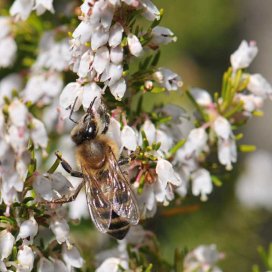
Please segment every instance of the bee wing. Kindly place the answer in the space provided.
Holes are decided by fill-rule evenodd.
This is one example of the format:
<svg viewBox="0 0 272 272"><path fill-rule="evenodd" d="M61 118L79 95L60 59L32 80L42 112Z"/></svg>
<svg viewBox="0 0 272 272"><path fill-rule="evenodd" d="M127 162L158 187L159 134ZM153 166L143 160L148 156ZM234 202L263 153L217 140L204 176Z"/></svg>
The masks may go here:
<svg viewBox="0 0 272 272"><path fill-rule="evenodd" d="M112 204L112 208L115 212L117 214L121 217L126 218L131 224L136 225L139 221L140 218L139 211L136 199L132 190L129 183L122 172L114 155L111 149L108 157L109 169L108 173L109 177L109 183L111 187L112 191L110 201Z"/></svg>
<svg viewBox="0 0 272 272"><path fill-rule="evenodd" d="M89 175L84 167L82 167L82 171L84 175L84 179L86 192L87 203L92 220L97 228L100 232L105 233L108 231L111 222L112 210L112 205L109 201L105 196L101 189L97 180L95 176L93 176Z"/></svg>

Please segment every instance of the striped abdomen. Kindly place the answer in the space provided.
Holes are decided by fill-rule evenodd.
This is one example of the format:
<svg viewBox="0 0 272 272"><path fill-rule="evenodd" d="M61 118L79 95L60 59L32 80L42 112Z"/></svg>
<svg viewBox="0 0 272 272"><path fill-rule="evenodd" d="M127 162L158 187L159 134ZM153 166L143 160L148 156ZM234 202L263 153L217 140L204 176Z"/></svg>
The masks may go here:
<svg viewBox="0 0 272 272"><path fill-rule="evenodd" d="M126 219L119 216L113 211L112 212L112 217L109 229L107 233L116 239L121 240L124 238L129 230L130 225L128 221Z"/></svg>

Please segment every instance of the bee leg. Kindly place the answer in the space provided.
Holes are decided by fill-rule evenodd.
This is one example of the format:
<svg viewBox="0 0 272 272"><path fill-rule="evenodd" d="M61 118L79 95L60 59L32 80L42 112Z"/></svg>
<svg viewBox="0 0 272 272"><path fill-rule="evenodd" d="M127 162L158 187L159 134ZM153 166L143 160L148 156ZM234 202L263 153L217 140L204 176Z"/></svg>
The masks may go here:
<svg viewBox="0 0 272 272"><path fill-rule="evenodd" d="M106 114L105 117L104 124L105 126L102 132L102 134L105 134L108 130L110 123L110 118L109 114Z"/></svg>
<svg viewBox="0 0 272 272"><path fill-rule="evenodd" d="M84 177L83 173L72 169L72 168L69 163L62 158L57 152L56 154L57 158L61 161L61 164L65 171L68 172L71 176L75 177L82 178Z"/></svg>
<svg viewBox="0 0 272 272"><path fill-rule="evenodd" d="M72 191L70 195L67 195L60 198L50 201L47 202L51 203L60 204L64 203L68 203L74 201L76 199L84 184L84 182L82 182L73 192Z"/></svg>

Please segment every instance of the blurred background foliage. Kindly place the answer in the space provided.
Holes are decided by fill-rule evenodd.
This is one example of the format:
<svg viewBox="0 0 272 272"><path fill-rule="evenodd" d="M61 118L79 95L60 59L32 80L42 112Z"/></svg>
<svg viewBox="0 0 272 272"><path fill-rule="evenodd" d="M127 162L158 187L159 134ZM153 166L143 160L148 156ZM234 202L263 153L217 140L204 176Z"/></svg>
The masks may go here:
<svg viewBox="0 0 272 272"><path fill-rule="evenodd" d="M161 66L169 67L182 76L184 83L183 89L170 95L165 99L164 95L148 96L145 102L147 108L151 109L154 103L168 102L178 104L183 107L191 107L183 94L184 90L190 86L197 86L208 90L212 93L221 89L221 80L223 73L229 66L229 56L238 46L242 39L247 38L247 34L244 30L246 24L250 27L250 15L245 13L244 8L252 1L242 0L207 0L203 1L195 0L153 0L156 5L163 8L165 12L163 18L162 25L170 28L178 36L178 41L163 48L160 62ZM156 232L161 245L162 255L168 262L173 262L175 248L192 249L200 244L216 243L220 251L225 252L225 258L220 265L224 271L251 271L252 265L259 262L257 251L257 246L262 244L265 248L272 241L271 222L271 214L265 211L257 210L247 210L240 205L234 194L234 186L237 177L244 167L241 159L234 171L224 177L222 187L216 188L207 203L200 203L196 198L187 200L179 206L184 209L177 209L173 207L161 208L156 217L145 223L146 228ZM74 241L79 241L85 259L92 260L94 251L100 250L106 239L104 235L98 234L93 228L90 220L84 220L82 224L73 224ZM0 0L0 8L9 3L13 2ZM34 33L30 33L30 39L37 39ZM1 77L10 71L5 70L0 72ZM270 0L261 0L259 7L261 9L261 2L271 3ZM259 24L259 29L270 26ZM39 19L34 25L39 29ZM35 15L29 19L35 20ZM24 48L18 48L23 53ZM15 65L15 70L20 66Z"/></svg>

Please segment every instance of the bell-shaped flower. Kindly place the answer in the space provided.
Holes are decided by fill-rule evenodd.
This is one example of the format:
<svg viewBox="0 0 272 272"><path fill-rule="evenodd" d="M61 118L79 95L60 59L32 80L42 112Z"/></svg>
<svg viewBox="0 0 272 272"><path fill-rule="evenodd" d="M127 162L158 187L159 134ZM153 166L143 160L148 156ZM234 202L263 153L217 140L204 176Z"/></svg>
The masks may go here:
<svg viewBox="0 0 272 272"><path fill-rule="evenodd" d="M19 91L22 89L22 77L18 74L13 73L15 74L10 74L7 76L2 78L2 79L0 82L0 104L1 106L4 102L4 98L5 96L9 98L13 97L12 96L12 93L14 90Z"/></svg>
<svg viewBox="0 0 272 272"><path fill-rule="evenodd" d="M109 50L108 49L106 46L102 46L96 51L93 63L93 67L97 73L99 75L103 73L106 69L110 62Z"/></svg>
<svg viewBox="0 0 272 272"><path fill-rule="evenodd" d="M57 270L54 270L54 265L51 261L44 257L42 257L39 261L37 267L37 271L40 272L52 272Z"/></svg>
<svg viewBox="0 0 272 272"><path fill-rule="evenodd" d="M14 63L16 55L17 50L17 46L15 41L11 35L0 40L0 69L1 67L5 68L9 67Z"/></svg>
<svg viewBox="0 0 272 272"><path fill-rule="evenodd" d="M170 183L176 186L180 186L182 182L181 178L180 177L174 170L172 164L168 161L163 159L159 159L156 166L156 172L158 176L158 180L162 185L163 188L166 188L167 184Z"/></svg>
<svg viewBox="0 0 272 272"><path fill-rule="evenodd" d="M131 54L137 57L140 57L143 51L143 48L137 36L133 34L130 33L127 38L128 42L128 46Z"/></svg>
<svg viewBox="0 0 272 272"><path fill-rule="evenodd" d="M115 98L117 100L121 101L121 100L123 97L126 91L127 87L127 86L126 82L124 78L120 78L117 82L110 86L110 90L112 94Z"/></svg>
<svg viewBox="0 0 272 272"><path fill-rule="evenodd" d="M10 15L15 17L16 20L26 20L29 16L34 5L34 0L15 0L12 5L10 9Z"/></svg>
<svg viewBox="0 0 272 272"><path fill-rule="evenodd" d="M83 86L83 93L82 100L82 104L85 109L89 108L90 105L92 101L96 98L94 106L95 108L97 104L101 102L100 99L103 91L96 83L92 82Z"/></svg>
<svg viewBox="0 0 272 272"><path fill-rule="evenodd" d="M123 127L121 134L121 140L124 147L131 151L135 151L137 147L137 136L135 132L130 126L127 125Z"/></svg>
<svg viewBox="0 0 272 272"><path fill-rule="evenodd" d="M197 103L199 105L203 107L208 107L213 103L211 95L205 90L198 88L192 88L190 91L191 94Z"/></svg>
<svg viewBox="0 0 272 272"><path fill-rule="evenodd" d="M23 245L21 249L18 251L17 258L17 272L31 272L33 268L34 260L34 254L32 250L29 246L25 245Z"/></svg>
<svg viewBox="0 0 272 272"><path fill-rule="evenodd" d="M38 15L39 15L43 14L46 10L51 11L49 12L54 13L53 0L35 0L35 4L34 9L36 10L37 14Z"/></svg>
<svg viewBox="0 0 272 272"><path fill-rule="evenodd" d="M174 198L174 193L172 188L168 183L166 187L160 182L156 182L154 185L154 191L155 197L157 202L163 203L164 206L167 206L171 200L172 201Z"/></svg>
<svg viewBox="0 0 272 272"><path fill-rule="evenodd" d="M78 40L83 44L87 42L90 42L91 37L93 32L93 28L91 24L89 22L85 21L81 21L81 22L74 31L72 35L74 39Z"/></svg>
<svg viewBox="0 0 272 272"><path fill-rule="evenodd" d="M124 30L121 24L120 23L116 23L111 27L109 35L109 40L108 42L110 47L115 47L119 46L122 40L123 32Z"/></svg>
<svg viewBox="0 0 272 272"><path fill-rule="evenodd" d="M3 261L4 259L9 257L12 251L13 246L15 242L15 238L14 237L9 231L5 230L4 230L0 232L0 261Z"/></svg>
<svg viewBox="0 0 272 272"><path fill-rule="evenodd" d="M93 51L95 51L100 47L106 45L109 39L109 32L106 30L105 30L102 26L97 29L96 30L93 34L91 38L91 47Z"/></svg>
<svg viewBox="0 0 272 272"><path fill-rule="evenodd" d="M225 165L227 170L231 170L232 168L232 163L236 163L237 161L237 151L236 142L234 138L232 137L226 140L222 139L220 139L218 141L218 156L219 162L223 165Z"/></svg>
<svg viewBox="0 0 272 272"><path fill-rule="evenodd" d="M110 59L112 63L116 64L120 64L123 60L123 48L120 46L116 46L118 47L111 48L110 53Z"/></svg>
<svg viewBox="0 0 272 272"><path fill-rule="evenodd" d="M207 199L207 195L211 193L213 188L210 172L205 169L202 168L192 173L191 177L192 181L192 193L195 197L196 196L200 195L202 201L206 201Z"/></svg>
<svg viewBox="0 0 272 272"><path fill-rule="evenodd" d="M110 64L107 68L102 75L100 79L100 81L104 82L108 80L108 85L111 86L117 82L122 76L123 71L123 67L122 65L118 65L111 63Z"/></svg>
<svg viewBox="0 0 272 272"><path fill-rule="evenodd" d="M151 42L152 45L158 46L161 44L167 44L171 42L175 42L177 39L177 38L171 30L167 28L159 26L157 26L153 28L151 33L152 37Z"/></svg>
<svg viewBox="0 0 272 272"><path fill-rule="evenodd" d="M264 99L262 97L251 94L249 95L242 94L238 94L237 96L236 94L236 99L243 102L243 107L246 112L251 113L254 111L258 110L262 108L264 103Z"/></svg>
<svg viewBox="0 0 272 272"><path fill-rule="evenodd" d="M12 123L13 124L17 127L24 127L26 124L28 115L28 111L26 106L19 100L18 99L14 99L11 104L10 104L8 109L9 113L9 116Z"/></svg>
<svg viewBox="0 0 272 272"><path fill-rule="evenodd" d="M272 98L272 87L270 84L262 75L258 74L252 74L254 75L250 75L249 84L248 82L247 88L251 93L257 96L259 96L263 98L269 97Z"/></svg>
<svg viewBox="0 0 272 272"><path fill-rule="evenodd" d="M110 124L107 132L107 136L114 140L117 144L120 150L122 148L121 133L121 127L120 122L118 122L115 118L111 118L110 120Z"/></svg>
<svg viewBox="0 0 272 272"><path fill-rule="evenodd" d="M30 134L31 138L33 141L34 145L36 148L41 147L42 149L46 149L48 142L48 138L46 130L44 124L39 120L35 118L32 118L31 123L32 127L31 128Z"/></svg>
<svg viewBox="0 0 272 272"><path fill-rule="evenodd" d="M183 83L180 77L175 73L168 69L164 68L159 68L153 75L153 77L162 87L167 89L169 91L175 91L179 88L182 87Z"/></svg>
<svg viewBox="0 0 272 272"><path fill-rule="evenodd" d="M66 220L64 219L59 219L55 218L50 224L50 228L56 237L56 239L58 242L60 244L68 240L69 236L69 231L70 229L68 224Z"/></svg>
<svg viewBox="0 0 272 272"><path fill-rule="evenodd" d="M68 268L66 266L62 261L55 259L53 265L54 263L54 270L52 271L57 272L69 272Z"/></svg>
<svg viewBox="0 0 272 272"><path fill-rule="evenodd" d="M238 49L232 54L230 58L232 67L234 71L237 71L239 69L243 69L248 67L254 59L256 56L258 52L258 49L255 42L252 42L248 43L248 42L244 40L240 45Z"/></svg>
<svg viewBox="0 0 272 272"><path fill-rule="evenodd" d="M94 271L99 272L106 272L110 271L112 272L116 272L120 271L120 265L123 269L127 269L128 268L128 264L127 261L118 258L114 258L112 257L107 259Z"/></svg>
<svg viewBox="0 0 272 272"><path fill-rule="evenodd" d="M81 257L79 252L77 248L75 246L71 246L70 244L69 248L65 243L62 250L63 261L64 260L66 264L70 267L80 268L83 266L84 262L83 258Z"/></svg>
<svg viewBox="0 0 272 272"><path fill-rule="evenodd" d="M94 54L92 50L88 50L81 56L80 60L79 67L77 72L78 76L83 78L87 76L88 74L92 69L92 65L94 58Z"/></svg>
<svg viewBox="0 0 272 272"><path fill-rule="evenodd" d="M1 31L0 36L0 40L5 37L9 35L11 31L11 20L9 16L0 16L0 27Z"/></svg>
<svg viewBox="0 0 272 272"><path fill-rule="evenodd" d="M150 21L159 20L160 18L160 12L156 6L151 2L153 1L147 0L142 0L140 1L143 7L143 11L142 15L148 20Z"/></svg>
<svg viewBox="0 0 272 272"><path fill-rule="evenodd" d="M34 217L31 217L30 219L23 222L20 226L19 234L18 235L16 240L22 239L26 239L26 238L30 237L31 242L36 235L37 235L38 231L38 225Z"/></svg>
<svg viewBox="0 0 272 272"><path fill-rule="evenodd" d="M228 120L225 118L221 116L220 116L215 119L213 127L214 127L214 130L217 136L221 138L226 140L230 138L232 134L232 131L231 126Z"/></svg>

